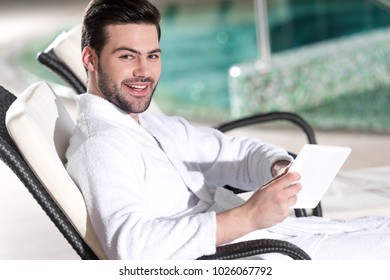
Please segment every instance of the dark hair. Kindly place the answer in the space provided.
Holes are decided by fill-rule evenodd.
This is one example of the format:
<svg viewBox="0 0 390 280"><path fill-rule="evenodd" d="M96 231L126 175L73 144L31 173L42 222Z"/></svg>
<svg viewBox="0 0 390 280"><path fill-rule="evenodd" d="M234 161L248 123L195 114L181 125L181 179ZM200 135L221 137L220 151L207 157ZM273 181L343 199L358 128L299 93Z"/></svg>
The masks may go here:
<svg viewBox="0 0 390 280"><path fill-rule="evenodd" d="M161 36L160 19L160 14L157 8L147 0L92 0L89 4L85 12L82 29L82 38L81 45L82 49L87 46L93 48L99 56L107 40L107 35L105 30L106 26L113 24L125 24L129 23L138 24L151 24L155 25L158 33L158 39L159 41Z"/></svg>

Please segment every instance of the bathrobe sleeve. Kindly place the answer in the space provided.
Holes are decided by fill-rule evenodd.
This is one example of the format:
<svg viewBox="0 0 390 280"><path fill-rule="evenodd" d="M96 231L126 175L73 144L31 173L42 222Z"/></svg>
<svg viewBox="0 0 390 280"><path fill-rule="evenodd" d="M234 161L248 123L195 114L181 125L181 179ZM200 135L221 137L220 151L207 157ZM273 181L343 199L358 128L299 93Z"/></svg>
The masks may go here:
<svg viewBox="0 0 390 280"><path fill-rule="evenodd" d="M286 150L273 144L263 142L258 139L251 139L243 137L231 137L215 129L207 127L197 127L190 124L184 119L179 117L162 117L151 119L149 128L152 133L156 133L166 153L170 154L171 158L179 157L179 160L184 163L189 171L196 171L203 175L207 182L220 186L230 185L246 191L250 191L261 186L272 179L271 168L274 163L280 160L293 160ZM160 127L167 127L162 133Z"/></svg>
<svg viewBox="0 0 390 280"><path fill-rule="evenodd" d="M241 137L231 137L210 128L197 128L197 132L201 141L197 141L197 145L194 145L201 163L199 167L204 175L206 180L220 186L230 185L246 191L250 191L265 184L272 179L271 167L276 162L282 160L293 161L292 157L282 148L269 143L265 143L258 139L252 139Z"/></svg>
<svg viewBox="0 0 390 280"><path fill-rule="evenodd" d="M135 145L130 141L124 141L120 134L114 133L115 137L108 135L93 136L74 149L72 143L68 152L68 158L67 169L82 191L92 223L98 238L109 259L194 259L204 255L215 253L216 235L216 217L214 212L201 213L178 218L153 218L147 207L146 199L145 184L142 176L144 169L142 158Z"/></svg>

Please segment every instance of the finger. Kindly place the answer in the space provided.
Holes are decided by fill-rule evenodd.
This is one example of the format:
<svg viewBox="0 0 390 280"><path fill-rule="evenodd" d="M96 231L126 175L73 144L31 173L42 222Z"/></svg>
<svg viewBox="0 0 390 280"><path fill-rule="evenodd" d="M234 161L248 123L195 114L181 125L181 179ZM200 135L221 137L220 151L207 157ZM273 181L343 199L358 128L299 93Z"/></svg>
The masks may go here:
<svg viewBox="0 0 390 280"><path fill-rule="evenodd" d="M275 177L270 181L260 188L262 189L272 186L272 188L284 189L285 188L295 182L299 181L300 179L300 174L297 172L287 172L286 174L282 174Z"/></svg>
<svg viewBox="0 0 390 280"><path fill-rule="evenodd" d="M288 172L286 175L286 179L294 181L299 181L301 178L301 176L299 172L295 172L296 171L292 172Z"/></svg>
<svg viewBox="0 0 390 280"><path fill-rule="evenodd" d="M300 182L298 181L299 182L295 182L291 184L285 188L286 194L288 196L293 196L297 194L302 188L302 186Z"/></svg>
<svg viewBox="0 0 390 280"><path fill-rule="evenodd" d="M290 207L296 204L296 203L298 199L297 195L292 195L294 196L289 197L287 201L288 207Z"/></svg>
<svg viewBox="0 0 390 280"><path fill-rule="evenodd" d="M300 174L297 172L288 172L276 180L274 181L277 181L285 187L286 187L293 184L294 183L298 182L301 178Z"/></svg>

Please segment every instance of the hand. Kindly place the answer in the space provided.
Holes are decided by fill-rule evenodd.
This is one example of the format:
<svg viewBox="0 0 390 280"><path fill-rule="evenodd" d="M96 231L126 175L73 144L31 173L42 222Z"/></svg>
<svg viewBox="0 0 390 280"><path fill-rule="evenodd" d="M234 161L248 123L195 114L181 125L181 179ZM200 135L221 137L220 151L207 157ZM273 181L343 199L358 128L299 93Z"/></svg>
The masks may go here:
<svg viewBox="0 0 390 280"><path fill-rule="evenodd" d="M297 194L301 189L301 185L298 181L300 180L300 174L296 172L289 172L276 177L270 182L263 187L259 189L242 205L224 212L217 214L217 230L216 243L219 245L232 241L252 231L267 228L275 225L283 221L289 214L289 207L295 204L297 200Z"/></svg>
<svg viewBox="0 0 390 280"><path fill-rule="evenodd" d="M283 173L277 176L270 182L255 192L243 206L247 207L247 211L251 224L253 230L271 227L272 226L283 221L289 214L289 208L297 202L297 194L301 189L301 185L299 182L300 178L300 174L296 172L291 172L287 173L287 169Z"/></svg>

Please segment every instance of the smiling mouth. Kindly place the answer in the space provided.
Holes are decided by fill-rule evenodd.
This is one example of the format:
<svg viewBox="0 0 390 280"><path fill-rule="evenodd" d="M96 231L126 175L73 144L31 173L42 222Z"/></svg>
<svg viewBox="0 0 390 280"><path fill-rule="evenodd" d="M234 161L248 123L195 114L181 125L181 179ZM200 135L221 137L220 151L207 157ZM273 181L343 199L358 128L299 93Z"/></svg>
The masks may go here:
<svg viewBox="0 0 390 280"><path fill-rule="evenodd" d="M126 83L127 84L124 84L128 90L127 90L131 95L138 96L144 96L148 94L150 85L149 83L145 83L133 84L135 83L130 84Z"/></svg>
<svg viewBox="0 0 390 280"><path fill-rule="evenodd" d="M130 84L126 84L127 87L133 90L141 91L146 89L147 87L147 85L138 85Z"/></svg>

